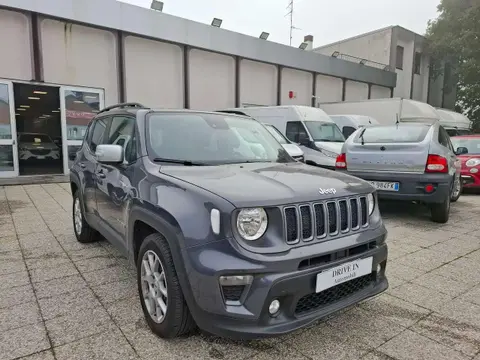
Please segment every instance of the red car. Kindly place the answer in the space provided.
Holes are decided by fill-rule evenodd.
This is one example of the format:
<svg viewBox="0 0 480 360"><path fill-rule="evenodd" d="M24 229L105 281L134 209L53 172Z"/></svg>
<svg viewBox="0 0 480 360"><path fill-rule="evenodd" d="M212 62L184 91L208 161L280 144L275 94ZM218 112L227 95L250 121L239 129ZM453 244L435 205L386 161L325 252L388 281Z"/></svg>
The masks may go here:
<svg viewBox="0 0 480 360"><path fill-rule="evenodd" d="M457 151L458 157L461 161L462 166L461 173L464 188L475 188L480 189L480 134L474 135L466 135L450 137L455 150Z"/></svg>

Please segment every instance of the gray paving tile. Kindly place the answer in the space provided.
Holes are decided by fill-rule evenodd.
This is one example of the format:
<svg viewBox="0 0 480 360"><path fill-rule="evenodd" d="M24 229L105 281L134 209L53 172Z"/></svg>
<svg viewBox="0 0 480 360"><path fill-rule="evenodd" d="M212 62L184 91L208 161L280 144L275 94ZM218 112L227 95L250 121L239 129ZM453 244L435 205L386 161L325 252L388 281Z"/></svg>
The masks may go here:
<svg viewBox="0 0 480 360"><path fill-rule="evenodd" d="M397 335L404 330L404 327L400 325L380 317L372 316L371 312L358 308L354 308L354 309L327 321L329 325L333 326L336 332L349 337L351 341L363 343L373 348L382 344L386 341Z"/></svg>
<svg viewBox="0 0 480 360"><path fill-rule="evenodd" d="M44 351L37 353L24 357L21 358L21 360L55 360L52 350L48 350Z"/></svg>
<svg viewBox="0 0 480 360"><path fill-rule="evenodd" d="M405 327L409 327L426 316L431 313L431 311L395 297L388 294L382 294L382 295L371 300L365 301L358 306L363 309L371 312L371 316L381 316L390 321Z"/></svg>
<svg viewBox="0 0 480 360"><path fill-rule="evenodd" d="M127 278L127 279L120 281L104 284L93 288L93 290L99 298L102 303L107 304L116 301L134 297L138 295L138 290L137 283L135 278Z"/></svg>
<svg viewBox="0 0 480 360"><path fill-rule="evenodd" d="M77 270L71 262L70 263L66 263L51 267L45 268L42 267L30 270L30 275L33 283L38 282L46 281L58 278L62 278L64 277L78 274Z"/></svg>
<svg viewBox="0 0 480 360"><path fill-rule="evenodd" d="M442 253L438 252L428 249L422 249L416 252L400 258L396 260L397 263L424 271L424 272L432 270L439 267L444 264L453 260L457 257L448 253Z"/></svg>
<svg viewBox="0 0 480 360"><path fill-rule="evenodd" d="M84 309L100 307L100 303L89 288L83 288L73 292L65 293L61 295L39 299L39 303L43 318L47 320L60 316L67 315L73 310L78 311Z"/></svg>
<svg viewBox="0 0 480 360"><path fill-rule="evenodd" d="M88 272L82 274L89 285L93 287L108 283L121 281L130 278L136 278L132 271L128 270L124 267L116 265L118 266L109 267L104 269Z"/></svg>
<svg viewBox="0 0 480 360"><path fill-rule="evenodd" d="M38 247L46 248L53 247L51 248L58 246L58 242L51 233L47 230L43 230L28 234L19 234L18 238L21 246L24 249L30 249Z"/></svg>
<svg viewBox="0 0 480 360"><path fill-rule="evenodd" d="M16 305L6 308L0 309L0 332L17 328L27 325L31 324L35 324L41 322L41 318L37 303L36 303L35 299L31 299L31 301L29 302Z"/></svg>
<svg viewBox="0 0 480 360"><path fill-rule="evenodd" d="M465 301L459 298L453 300L442 305L437 311L441 315L450 319L466 324L480 328L480 305L479 305Z"/></svg>
<svg viewBox="0 0 480 360"><path fill-rule="evenodd" d="M9 236L7 237L3 236L3 238L0 234L0 252L5 252L21 250L17 239L16 236ZM0 230L3 226L1 220L0 222Z"/></svg>
<svg viewBox="0 0 480 360"><path fill-rule="evenodd" d="M100 307L92 309L81 309L77 310L73 309L68 315L54 318L45 322L46 328L54 346L58 346L69 343L74 341L110 330L112 330L116 328L114 324L104 309Z"/></svg>
<svg viewBox="0 0 480 360"><path fill-rule="evenodd" d="M469 358L462 354L448 347L409 330L405 330L403 333L397 336L378 348L379 350L396 359L403 360L466 360Z"/></svg>
<svg viewBox="0 0 480 360"><path fill-rule="evenodd" d="M396 260L394 261L387 262L386 273L388 278L391 275L402 280L409 281L426 273L426 271L421 270L411 267L403 265L399 263Z"/></svg>
<svg viewBox="0 0 480 360"><path fill-rule="evenodd" d="M0 260L0 275L6 275L19 272L23 272L27 270L27 269L23 260Z"/></svg>
<svg viewBox="0 0 480 360"><path fill-rule="evenodd" d="M455 297L463 293L472 288L471 284L468 284L433 274L434 273L427 273L413 280L412 279L412 283L443 293L453 297Z"/></svg>
<svg viewBox="0 0 480 360"><path fill-rule="evenodd" d="M371 352L362 357L361 360L396 360L396 359L389 356L378 351L375 350Z"/></svg>
<svg viewBox="0 0 480 360"><path fill-rule="evenodd" d="M116 359L129 360L140 359L133 349L128 343L119 330L112 330L85 338L56 348L55 349L56 360L92 360L96 359L109 360L118 360Z"/></svg>
<svg viewBox="0 0 480 360"><path fill-rule="evenodd" d="M0 359L5 360L9 360L33 354L51 348L47 338L47 334L43 324L36 324L10 330L0 332Z"/></svg>
<svg viewBox="0 0 480 360"><path fill-rule="evenodd" d="M98 244L97 246L91 247L85 247L79 250L71 250L67 251L69 256L72 260L77 262L81 260L83 260L100 257L111 258L111 254L103 247Z"/></svg>
<svg viewBox="0 0 480 360"><path fill-rule="evenodd" d="M79 275L73 275L54 279L43 282L35 283L32 283L36 293L38 299L56 296L67 293L72 292L87 287L87 284L83 278Z"/></svg>
<svg viewBox="0 0 480 360"><path fill-rule="evenodd" d="M20 249L15 249L17 250L0 252L0 262L7 261L18 260L22 260L23 258L22 253Z"/></svg>
<svg viewBox="0 0 480 360"><path fill-rule="evenodd" d="M462 300L471 302L475 304L480 306L480 285L477 285L477 286L471 289L467 292L462 295L461 298Z"/></svg>
<svg viewBox="0 0 480 360"><path fill-rule="evenodd" d="M396 288L389 292L389 294L402 299L406 301L425 308L433 310L440 308L444 303L451 301L452 297L434 290L429 289L412 283L407 283Z"/></svg>
<svg viewBox="0 0 480 360"><path fill-rule="evenodd" d="M262 351L258 353L252 357L247 359L258 360L276 360L280 359L299 360L306 360L310 358L308 358L291 347L281 343L275 345L267 351Z"/></svg>
<svg viewBox="0 0 480 360"><path fill-rule="evenodd" d="M116 259L110 254L106 254L108 255L99 256L92 258L83 259L75 261L76 266L81 273L89 272L103 269L113 267L117 265Z"/></svg>
<svg viewBox="0 0 480 360"><path fill-rule="evenodd" d="M0 290L0 309L11 307L15 305L18 305L35 300L32 286L29 284L24 286L12 287Z"/></svg>
<svg viewBox="0 0 480 360"><path fill-rule="evenodd" d="M430 315L411 327L412 330L451 348L471 357L480 351L480 334L479 327L470 325L462 322L456 321L435 313Z"/></svg>
<svg viewBox="0 0 480 360"><path fill-rule="evenodd" d="M21 271L23 272L18 272L5 275L0 275L0 290L6 289L14 287L22 286L30 284L30 280L27 272L25 271Z"/></svg>
<svg viewBox="0 0 480 360"><path fill-rule="evenodd" d="M116 323L122 325L128 323L134 323L139 320L144 318L143 312L141 306L139 297L136 294L135 296L108 304L107 309L108 312L112 317Z"/></svg>

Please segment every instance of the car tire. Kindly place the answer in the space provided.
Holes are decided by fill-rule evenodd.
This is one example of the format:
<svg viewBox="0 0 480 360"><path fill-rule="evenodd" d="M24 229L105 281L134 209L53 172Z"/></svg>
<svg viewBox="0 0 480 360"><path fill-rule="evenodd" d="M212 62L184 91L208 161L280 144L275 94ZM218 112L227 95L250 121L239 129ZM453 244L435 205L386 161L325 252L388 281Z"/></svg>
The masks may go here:
<svg viewBox="0 0 480 360"><path fill-rule="evenodd" d="M137 261L137 280L139 295L143 312L147 323L153 333L162 338L174 338L188 333L194 330L196 326L193 318L189 310L184 297L175 268L173 258L167 241L161 234L155 233L145 237L140 248ZM147 267L154 276L148 276ZM163 305L158 307L157 304L160 304L160 297ZM155 303L155 310L151 307ZM155 265L158 260L159 264ZM147 264L143 264L146 260ZM146 299L145 295L149 295Z"/></svg>
<svg viewBox="0 0 480 360"><path fill-rule="evenodd" d="M87 222L84 215L83 211L83 207L81 195L78 189L73 196L73 205L72 210L73 226L75 235L77 240L81 243L90 243L98 240L97 233Z"/></svg>
<svg viewBox="0 0 480 360"><path fill-rule="evenodd" d="M450 205L450 196L448 196L445 200L445 201L441 203L431 204L431 217L433 222L440 223L447 223L449 219Z"/></svg>
<svg viewBox="0 0 480 360"><path fill-rule="evenodd" d="M454 181L451 198L451 202L456 202L460 197L462 193L463 189L463 183L461 179L459 178L458 177L457 181Z"/></svg>

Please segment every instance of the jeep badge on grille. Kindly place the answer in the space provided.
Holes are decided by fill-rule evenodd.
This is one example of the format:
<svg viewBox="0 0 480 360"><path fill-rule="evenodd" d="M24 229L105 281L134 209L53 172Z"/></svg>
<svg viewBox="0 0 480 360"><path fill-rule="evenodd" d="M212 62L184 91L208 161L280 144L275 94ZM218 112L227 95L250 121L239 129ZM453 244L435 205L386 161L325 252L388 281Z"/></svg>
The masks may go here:
<svg viewBox="0 0 480 360"><path fill-rule="evenodd" d="M336 189L334 188L329 188L325 189L319 188L319 193L322 195L332 194L336 194Z"/></svg>

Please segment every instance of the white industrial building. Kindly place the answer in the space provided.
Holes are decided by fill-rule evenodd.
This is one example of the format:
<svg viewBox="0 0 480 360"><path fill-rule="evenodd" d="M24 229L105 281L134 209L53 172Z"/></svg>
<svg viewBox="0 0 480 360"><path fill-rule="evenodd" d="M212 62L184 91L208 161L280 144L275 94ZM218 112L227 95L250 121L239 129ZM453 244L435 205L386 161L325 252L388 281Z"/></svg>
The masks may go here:
<svg viewBox="0 0 480 360"><path fill-rule="evenodd" d="M116 103L130 101L139 102L151 107L170 108L214 109L254 105L300 104L314 106L318 102L337 101L381 97L389 97L396 84L396 73L370 67L249 36L113 0L0 0L0 159L0 177L7 178L48 173L66 175L69 171L69 157L81 143L86 125L100 108ZM25 139L32 139L44 151L36 151L36 159L48 159L47 149L43 146L49 136L60 148L60 157L39 166L27 166L23 160L32 156L21 143L25 133L47 134L46 138L39 135L25 135Z"/></svg>
<svg viewBox="0 0 480 360"><path fill-rule="evenodd" d="M428 103L436 107L454 109L456 98L456 89L454 79L448 79L448 69L444 69L447 76L441 75L434 79L430 75L430 57L425 54L425 37L399 26L391 26L312 49L313 52L344 59L353 62L362 63L366 66L395 71L397 75L397 81L394 91L393 96L413 99Z"/></svg>

